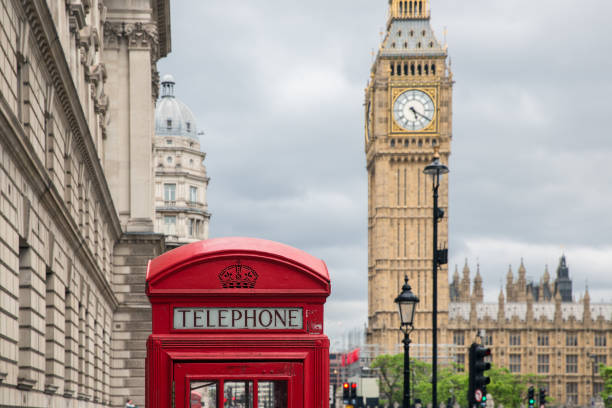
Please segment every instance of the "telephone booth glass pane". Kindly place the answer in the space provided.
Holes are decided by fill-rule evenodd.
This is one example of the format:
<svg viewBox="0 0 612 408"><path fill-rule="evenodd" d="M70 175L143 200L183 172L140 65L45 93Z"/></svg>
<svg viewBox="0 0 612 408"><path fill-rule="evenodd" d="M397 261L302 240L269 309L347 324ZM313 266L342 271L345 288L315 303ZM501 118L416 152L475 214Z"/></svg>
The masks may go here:
<svg viewBox="0 0 612 408"><path fill-rule="evenodd" d="M288 408L288 385L287 381L258 381L257 394L258 394L257 403L258 408Z"/></svg>
<svg viewBox="0 0 612 408"><path fill-rule="evenodd" d="M191 381L190 386L190 408L214 408L217 406L218 382L216 381Z"/></svg>
<svg viewBox="0 0 612 408"><path fill-rule="evenodd" d="M224 408L253 408L253 381L224 381Z"/></svg>

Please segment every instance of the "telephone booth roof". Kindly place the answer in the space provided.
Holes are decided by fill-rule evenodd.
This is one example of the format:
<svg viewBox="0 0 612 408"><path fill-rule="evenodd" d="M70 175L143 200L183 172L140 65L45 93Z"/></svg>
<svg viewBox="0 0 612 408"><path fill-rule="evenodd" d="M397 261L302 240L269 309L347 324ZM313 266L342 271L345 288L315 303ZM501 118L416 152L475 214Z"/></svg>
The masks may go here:
<svg viewBox="0 0 612 408"><path fill-rule="evenodd" d="M325 262L301 250L279 243L262 239L238 237L227 237L206 240L188 244L167 252L150 261L148 266L146 278L148 295L178 293L193 293L202 290L206 292L216 291L213 276L203 278L200 266L226 261L242 262L246 265L254 263L265 265L268 272L262 278L260 289L267 290L281 289L285 287L294 287L299 292L317 293L326 296L330 294L330 278ZM233 289L239 291L246 289Z"/></svg>

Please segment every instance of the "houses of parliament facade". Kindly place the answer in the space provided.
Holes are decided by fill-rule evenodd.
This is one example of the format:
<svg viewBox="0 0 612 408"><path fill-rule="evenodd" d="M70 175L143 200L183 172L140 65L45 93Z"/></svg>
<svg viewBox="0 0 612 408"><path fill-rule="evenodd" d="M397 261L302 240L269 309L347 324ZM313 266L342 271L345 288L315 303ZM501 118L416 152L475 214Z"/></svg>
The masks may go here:
<svg viewBox="0 0 612 408"><path fill-rule="evenodd" d="M365 341L383 351L397 350L403 336L394 299L400 292L404 274L420 299L415 316L411 355L426 359L431 356L432 328L432 183L423 172L424 167L433 160L434 150L439 150L441 163L448 164L452 138L452 94L453 78L446 45L438 42L430 25L430 0L390 0L386 34L373 63L369 82L365 90L365 148L368 177L368 324ZM482 342L492 348L492 362L517 374L536 373L543 380L535 386L546 388L555 406L586 406L601 392L603 384L598 374L598 363L609 364L612 359L612 304L592 304L587 290L580 300L574 301L567 259L564 254L560 259L554 278L545 270L539 282L528 282L522 260L516 276L509 270L505 287L499 294L498 302L484 303L482 277L478 267L473 279L467 261L461 277L456 269L450 282L446 265L438 269L438 341L442 363L457 362L460 366L466 363L468 347L480 331ZM448 214L448 176L440 180L439 207ZM448 242L448 224L445 216L438 224L438 242L444 245Z"/></svg>

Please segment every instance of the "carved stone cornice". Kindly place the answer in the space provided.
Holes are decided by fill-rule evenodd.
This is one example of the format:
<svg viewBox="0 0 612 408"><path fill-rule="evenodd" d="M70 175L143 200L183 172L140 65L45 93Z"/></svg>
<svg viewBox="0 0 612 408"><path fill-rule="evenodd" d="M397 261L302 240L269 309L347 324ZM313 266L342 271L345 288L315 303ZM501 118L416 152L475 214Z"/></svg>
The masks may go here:
<svg viewBox="0 0 612 408"><path fill-rule="evenodd" d="M157 25L159 44L159 58L163 58L170 52L171 48L170 12L170 0L156 0L152 3L155 3L153 7L155 19Z"/></svg>
<svg viewBox="0 0 612 408"><path fill-rule="evenodd" d="M81 1L77 0L71 0L68 2L69 16L69 25L70 31L75 32L83 28L86 24L86 14L85 5Z"/></svg>
<svg viewBox="0 0 612 408"><path fill-rule="evenodd" d="M150 49L152 62L155 63L159 58L159 45L157 31L157 27L152 23L134 22L136 23L116 22L106 21L104 24L104 38L105 46L110 48L117 47L121 40L126 39L129 47L135 49Z"/></svg>
<svg viewBox="0 0 612 408"><path fill-rule="evenodd" d="M160 77L159 71L156 69L155 65L152 65L151 69L152 91L152 97L154 102L157 101L158 97L159 97Z"/></svg>

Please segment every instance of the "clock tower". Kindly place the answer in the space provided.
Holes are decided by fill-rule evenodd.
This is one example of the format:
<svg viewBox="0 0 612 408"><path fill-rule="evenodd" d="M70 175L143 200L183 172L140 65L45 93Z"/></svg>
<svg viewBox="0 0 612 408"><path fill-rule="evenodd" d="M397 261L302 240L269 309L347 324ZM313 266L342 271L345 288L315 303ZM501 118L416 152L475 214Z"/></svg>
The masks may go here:
<svg viewBox="0 0 612 408"><path fill-rule="evenodd" d="M381 346L380 352L394 352L402 340L398 310L393 300L399 294L406 274L414 293L420 298L414 321L414 331L411 335L413 347L432 343L432 221L433 203L431 178L423 173L424 167L433 160L434 148L439 149L441 163L448 164L452 135L452 76L448 62L446 46L439 43L430 25L429 0L408 1L400 0L389 0L390 9L385 36L371 70L371 77L365 92L365 147L368 176L368 316L367 343ZM449 293L447 270L445 266L438 271L438 338L440 344L448 344L447 332ZM448 177L443 177L439 191L439 206L448 214ZM438 242L444 246L448 240L448 225L446 216L438 223ZM415 357L431 355L431 347L421 347L410 353Z"/></svg>

